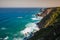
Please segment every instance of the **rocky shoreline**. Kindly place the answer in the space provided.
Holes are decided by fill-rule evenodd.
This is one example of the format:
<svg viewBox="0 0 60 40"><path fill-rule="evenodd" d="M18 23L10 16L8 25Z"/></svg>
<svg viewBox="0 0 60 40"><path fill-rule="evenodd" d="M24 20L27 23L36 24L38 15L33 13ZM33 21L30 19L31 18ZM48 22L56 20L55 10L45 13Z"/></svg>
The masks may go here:
<svg viewBox="0 0 60 40"><path fill-rule="evenodd" d="M35 33L33 34L35 35L28 39L29 40L57 40L55 39L59 40L60 38L60 31L59 33L60 27L59 28L60 24L60 20L59 22L60 18L60 7L55 7L57 8L46 8L46 9L43 13L39 15L38 13L37 16L42 16L44 18L38 23L37 24L39 28L42 28L40 30ZM47 13L47 14L46 15L46 13Z"/></svg>

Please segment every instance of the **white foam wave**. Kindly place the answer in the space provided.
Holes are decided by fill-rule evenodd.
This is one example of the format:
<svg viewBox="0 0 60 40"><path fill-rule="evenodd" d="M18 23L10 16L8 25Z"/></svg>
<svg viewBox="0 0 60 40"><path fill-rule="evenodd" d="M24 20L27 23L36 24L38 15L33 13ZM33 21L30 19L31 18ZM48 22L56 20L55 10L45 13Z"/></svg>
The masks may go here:
<svg viewBox="0 0 60 40"><path fill-rule="evenodd" d="M4 39L2 38L0 38L0 40Z"/></svg>
<svg viewBox="0 0 60 40"><path fill-rule="evenodd" d="M37 13L40 14L41 14L41 12Z"/></svg>
<svg viewBox="0 0 60 40"><path fill-rule="evenodd" d="M9 37L7 35L4 39L4 40L8 40Z"/></svg>
<svg viewBox="0 0 60 40"><path fill-rule="evenodd" d="M33 13L32 17L36 17Z"/></svg>
<svg viewBox="0 0 60 40"><path fill-rule="evenodd" d="M29 33L38 31L39 29L35 23L28 23L26 26L25 24L26 28L20 32L25 35L26 33L28 37L29 35Z"/></svg>
<svg viewBox="0 0 60 40"><path fill-rule="evenodd" d="M39 17L39 15L36 19L36 17L30 19L35 20L40 20L44 17Z"/></svg>
<svg viewBox="0 0 60 40"><path fill-rule="evenodd" d="M6 30L8 28L2 27L1 30Z"/></svg>
<svg viewBox="0 0 60 40"><path fill-rule="evenodd" d="M23 40L23 38L19 38L21 37L17 38L13 38L13 40Z"/></svg>
<svg viewBox="0 0 60 40"><path fill-rule="evenodd" d="M39 20L36 18L30 18L33 20Z"/></svg>
<svg viewBox="0 0 60 40"><path fill-rule="evenodd" d="M19 18L24 18L22 17L16 17Z"/></svg>

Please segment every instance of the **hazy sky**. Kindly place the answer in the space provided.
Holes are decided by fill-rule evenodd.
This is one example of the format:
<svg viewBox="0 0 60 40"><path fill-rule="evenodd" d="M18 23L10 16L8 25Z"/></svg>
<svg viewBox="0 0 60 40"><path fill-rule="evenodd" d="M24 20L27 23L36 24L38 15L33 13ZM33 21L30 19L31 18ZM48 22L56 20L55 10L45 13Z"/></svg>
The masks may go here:
<svg viewBox="0 0 60 40"><path fill-rule="evenodd" d="M60 0L49 0L51 1L47 0L0 0L0 7L49 7L60 6Z"/></svg>

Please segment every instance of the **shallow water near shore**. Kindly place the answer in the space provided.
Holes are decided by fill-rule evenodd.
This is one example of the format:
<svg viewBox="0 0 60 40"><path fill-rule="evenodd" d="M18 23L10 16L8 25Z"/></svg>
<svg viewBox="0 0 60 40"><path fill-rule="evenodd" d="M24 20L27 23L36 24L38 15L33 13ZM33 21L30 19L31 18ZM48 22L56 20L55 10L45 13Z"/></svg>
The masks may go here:
<svg viewBox="0 0 60 40"><path fill-rule="evenodd" d="M36 17L32 15L34 15L40 12L40 8L0 8L0 39L3 40L23 40L24 36L19 32L26 28L26 25L29 23L35 23L39 20L32 20L32 18ZM30 26L30 25L29 24L29 26ZM32 26L32 25L31 24L31 26Z"/></svg>

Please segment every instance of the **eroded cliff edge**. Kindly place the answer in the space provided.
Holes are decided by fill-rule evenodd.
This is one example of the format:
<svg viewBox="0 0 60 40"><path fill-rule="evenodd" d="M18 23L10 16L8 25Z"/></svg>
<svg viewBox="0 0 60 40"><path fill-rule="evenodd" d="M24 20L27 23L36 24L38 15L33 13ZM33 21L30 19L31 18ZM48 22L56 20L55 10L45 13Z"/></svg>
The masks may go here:
<svg viewBox="0 0 60 40"><path fill-rule="evenodd" d="M28 39L29 40L60 40L60 7L55 7L57 8L51 8L52 10L49 14L44 17L38 24L38 27L41 28L40 30L33 34L35 35Z"/></svg>

